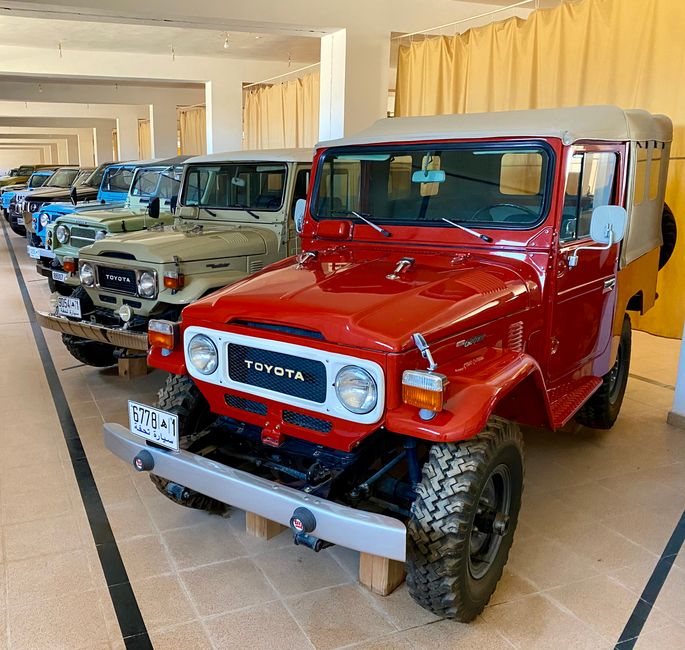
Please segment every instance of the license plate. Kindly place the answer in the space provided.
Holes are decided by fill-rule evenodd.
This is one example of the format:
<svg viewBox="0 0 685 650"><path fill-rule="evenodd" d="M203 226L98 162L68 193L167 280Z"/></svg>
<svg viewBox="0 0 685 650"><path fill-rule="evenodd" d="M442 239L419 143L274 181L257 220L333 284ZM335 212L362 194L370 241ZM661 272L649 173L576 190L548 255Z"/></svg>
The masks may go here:
<svg viewBox="0 0 685 650"><path fill-rule="evenodd" d="M59 315L76 318L81 318L81 311L80 302L78 298L60 296L58 299L57 309Z"/></svg>
<svg viewBox="0 0 685 650"><path fill-rule="evenodd" d="M178 415L161 410L129 400L128 404L130 428L132 433L150 441L170 449L178 451L179 447L178 424Z"/></svg>
<svg viewBox="0 0 685 650"><path fill-rule="evenodd" d="M18 216L16 219L17 225L19 225L23 226L24 224L24 220L23 216Z"/></svg>
<svg viewBox="0 0 685 650"><path fill-rule="evenodd" d="M52 271L52 279L56 281L62 282L66 282L68 280L69 274L65 272L57 271ZM80 308L79 306L79 310L80 312Z"/></svg>
<svg viewBox="0 0 685 650"><path fill-rule="evenodd" d="M28 246L27 249L28 254L30 258L35 259L40 259L42 249L36 247L30 246Z"/></svg>

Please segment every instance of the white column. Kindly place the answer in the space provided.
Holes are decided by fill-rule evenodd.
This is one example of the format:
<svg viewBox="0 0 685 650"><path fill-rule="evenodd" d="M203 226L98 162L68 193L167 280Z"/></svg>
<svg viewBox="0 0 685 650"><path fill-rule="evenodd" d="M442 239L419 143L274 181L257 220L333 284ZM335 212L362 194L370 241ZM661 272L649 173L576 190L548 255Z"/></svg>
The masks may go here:
<svg viewBox="0 0 685 650"><path fill-rule="evenodd" d="M78 147L78 157L80 166L87 166L99 164L96 160L95 150L96 128L84 128L77 131ZM99 162L109 161L113 157L110 151L109 157ZM111 147L111 132L110 134L110 149Z"/></svg>
<svg viewBox="0 0 685 650"><path fill-rule="evenodd" d="M170 158L176 156L178 151L177 134L177 108L176 104L162 103L153 103L150 108L151 141L152 147L152 156L156 158Z"/></svg>
<svg viewBox="0 0 685 650"><path fill-rule="evenodd" d="M94 128L94 150L95 164L98 165L102 163L112 161L113 156L112 143L112 131L108 128Z"/></svg>
<svg viewBox="0 0 685 650"><path fill-rule="evenodd" d="M57 160L62 164L69 164L69 159L66 140L57 140L55 144L57 152Z"/></svg>
<svg viewBox="0 0 685 650"><path fill-rule="evenodd" d="M685 429L685 329L681 341L680 352L676 385L675 394L672 408L668 415L667 420L669 424L680 428Z"/></svg>
<svg viewBox="0 0 685 650"><path fill-rule="evenodd" d="M240 78L228 75L205 82L206 115L207 153L234 151L242 149L242 134L243 130L242 119L242 82Z"/></svg>
<svg viewBox="0 0 685 650"><path fill-rule="evenodd" d="M117 117L118 149L119 160L124 161L135 160L139 159L138 126L138 119L136 115L127 113ZM111 133L110 135L110 150L111 148Z"/></svg>
<svg viewBox="0 0 685 650"><path fill-rule="evenodd" d="M67 156L67 160L69 164L80 164L80 159L78 141L78 136L69 136L66 138Z"/></svg>
<svg viewBox="0 0 685 650"><path fill-rule="evenodd" d="M389 78L390 35L383 32L346 29L324 36L321 41L320 140L331 139L353 134L369 126L375 121L386 116Z"/></svg>

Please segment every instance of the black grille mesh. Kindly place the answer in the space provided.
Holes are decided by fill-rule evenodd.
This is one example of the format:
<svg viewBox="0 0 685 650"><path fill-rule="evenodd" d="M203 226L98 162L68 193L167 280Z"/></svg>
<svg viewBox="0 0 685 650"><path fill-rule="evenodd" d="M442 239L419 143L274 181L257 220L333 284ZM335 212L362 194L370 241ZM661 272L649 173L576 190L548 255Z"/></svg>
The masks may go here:
<svg viewBox="0 0 685 650"><path fill-rule="evenodd" d="M267 415L267 408L265 404L255 401L232 395L225 395L226 404L231 407L242 410L261 415Z"/></svg>
<svg viewBox="0 0 685 650"><path fill-rule="evenodd" d="M328 421L292 411L284 410L282 415L283 421L295 425L322 433L329 433L332 428L332 423Z"/></svg>
<svg viewBox="0 0 685 650"><path fill-rule="evenodd" d="M324 403L326 399L326 370L323 362L236 344L228 344L229 374L232 380L248 385L266 389L318 403Z"/></svg>
<svg viewBox="0 0 685 650"><path fill-rule="evenodd" d="M135 271L130 269L120 269L105 267L98 267L98 279L101 287L132 295L136 295L137 291L136 276Z"/></svg>

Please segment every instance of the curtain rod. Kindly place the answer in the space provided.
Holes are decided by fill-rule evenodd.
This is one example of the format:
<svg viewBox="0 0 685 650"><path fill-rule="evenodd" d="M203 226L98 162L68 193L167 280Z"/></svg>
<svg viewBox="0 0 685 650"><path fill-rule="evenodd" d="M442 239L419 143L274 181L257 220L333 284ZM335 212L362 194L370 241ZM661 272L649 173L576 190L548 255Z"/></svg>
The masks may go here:
<svg viewBox="0 0 685 650"><path fill-rule="evenodd" d="M481 18L487 17L508 10L524 5L533 3L537 6L539 0L522 0L513 4L490 11L449 23L448 23L431 28L400 35L401 36L396 36L391 40L398 40L416 35L422 34L468 22Z"/></svg>
<svg viewBox="0 0 685 650"><path fill-rule="evenodd" d="M265 79L261 81L248 84L242 87L244 89L249 88L253 86L259 85L281 78L315 67L319 66L321 62L318 62L292 71L275 76Z"/></svg>

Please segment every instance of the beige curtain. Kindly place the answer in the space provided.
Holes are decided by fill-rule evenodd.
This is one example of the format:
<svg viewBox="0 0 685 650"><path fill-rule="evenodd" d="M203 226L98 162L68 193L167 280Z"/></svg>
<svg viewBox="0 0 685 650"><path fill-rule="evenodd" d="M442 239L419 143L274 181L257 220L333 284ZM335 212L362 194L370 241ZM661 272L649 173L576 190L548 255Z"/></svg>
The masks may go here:
<svg viewBox="0 0 685 650"><path fill-rule="evenodd" d="M150 159L152 156L150 119L138 119L138 145L139 159L144 160Z"/></svg>
<svg viewBox="0 0 685 650"><path fill-rule="evenodd" d="M625 108L640 108L669 115L674 122L675 129L666 199L676 215L681 235L672 259L659 274L658 291L661 298L649 313L633 320L634 325L656 334L680 338L685 316L685 113L685 2L681 0L584 0L572 3L567 2L554 9L534 11L526 20L516 18L471 30L455 37L430 37L400 48L397 79L396 115L402 116L601 104L615 104Z"/></svg>
<svg viewBox="0 0 685 650"><path fill-rule="evenodd" d="M319 120L319 71L290 81L245 91L243 117L244 149L256 149L294 147L313 147L318 140Z"/></svg>
<svg viewBox="0 0 685 650"><path fill-rule="evenodd" d="M179 108L180 151L184 155L201 155L206 154L206 109L203 105L194 107Z"/></svg>

